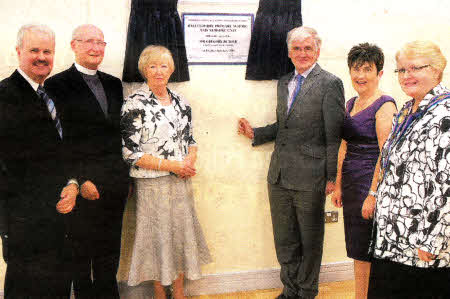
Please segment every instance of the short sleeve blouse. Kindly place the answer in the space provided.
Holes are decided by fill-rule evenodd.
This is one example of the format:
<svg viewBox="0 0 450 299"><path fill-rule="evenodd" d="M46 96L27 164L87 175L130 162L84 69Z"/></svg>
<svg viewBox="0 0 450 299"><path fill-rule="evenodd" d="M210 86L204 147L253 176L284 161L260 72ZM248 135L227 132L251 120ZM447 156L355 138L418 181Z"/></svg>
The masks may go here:
<svg viewBox="0 0 450 299"><path fill-rule="evenodd" d="M170 174L165 171L151 170L140 168L134 164L145 154L149 154L155 157L170 160L182 161L187 154L190 146L195 146L196 144L192 134L192 115L191 108L185 100L179 95L168 89L168 93L172 100L171 105L167 106L161 105L154 94L146 87L129 96L123 105L121 114L122 152L124 160L131 166L130 171L130 176L141 178L152 178Z"/></svg>

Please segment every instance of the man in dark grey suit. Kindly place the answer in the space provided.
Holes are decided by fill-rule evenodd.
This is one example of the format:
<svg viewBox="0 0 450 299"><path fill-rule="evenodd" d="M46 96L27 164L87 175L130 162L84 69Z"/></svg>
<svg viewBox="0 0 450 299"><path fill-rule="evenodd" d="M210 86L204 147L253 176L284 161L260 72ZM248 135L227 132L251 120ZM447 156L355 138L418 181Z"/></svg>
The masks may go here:
<svg viewBox="0 0 450 299"><path fill-rule="evenodd" d="M324 211L325 197L334 190L338 150L341 136L340 130L344 115L344 91L342 81L338 78L320 67L317 62L320 53L321 39L313 28L299 27L289 31L287 39L289 56L295 67L295 71L286 75L279 80L277 90L276 122L267 126L253 129L245 118L239 120L238 131L253 140L254 146L275 140L275 147L271 160L268 176L268 189L277 258L281 266L281 280L284 286L283 292L277 299L314 298L318 293L318 279L322 256L324 232Z"/></svg>

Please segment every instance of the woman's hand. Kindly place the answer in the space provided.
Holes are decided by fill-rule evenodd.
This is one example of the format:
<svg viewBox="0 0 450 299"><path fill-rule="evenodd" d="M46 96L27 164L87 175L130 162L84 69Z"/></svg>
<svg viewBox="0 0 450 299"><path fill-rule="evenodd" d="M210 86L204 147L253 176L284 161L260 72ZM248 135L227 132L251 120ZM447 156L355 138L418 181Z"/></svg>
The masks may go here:
<svg viewBox="0 0 450 299"><path fill-rule="evenodd" d="M335 207L339 208L343 206L342 203L342 193L341 188L337 187L336 187L332 195L331 201Z"/></svg>
<svg viewBox="0 0 450 299"><path fill-rule="evenodd" d="M372 195L368 195L370 196L367 196L363 204L362 209L362 217L367 220L373 218L373 216L376 204L376 200L374 196Z"/></svg>
<svg viewBox="0 0 450 299"><path fill-rule="evenodd" d="M418 256L420 260L427 262L429 262L435 259L436 257L436 256L428 252L424 251L420 249L418 249Z"/></svg>
<svg viewBox="0 0 450 299"><path fill-rule="evenodd" d="M194 168L197 158L196 149L194 152L193 150L185 157L184 162L190 166L190 167Z"/></svg>
<svg viewBox="0 0 450 299"><path fill-rule="evenodd" d="M182 161L172 161L173 164L171 172L175 173L175 174L181 178L185 178L194 176L196 173L196 171L193 165L191 165L192 162L188 160L187 162L186 159Z"/></svg>

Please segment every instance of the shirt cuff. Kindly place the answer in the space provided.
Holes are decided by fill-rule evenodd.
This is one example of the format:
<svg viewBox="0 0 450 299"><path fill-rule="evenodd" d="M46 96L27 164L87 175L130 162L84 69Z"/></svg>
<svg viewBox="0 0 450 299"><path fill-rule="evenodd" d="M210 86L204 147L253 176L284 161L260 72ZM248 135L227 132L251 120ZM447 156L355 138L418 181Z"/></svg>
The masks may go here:
<svg viewBox="0 0 450 299"><path fill-rule="evenodd" d="M76 188L79 188L79 184L77 180L78 179L72 178L70 179L69 179L66 185L67 186L69 186L70 184L74 184L78 187Z"/></svg>

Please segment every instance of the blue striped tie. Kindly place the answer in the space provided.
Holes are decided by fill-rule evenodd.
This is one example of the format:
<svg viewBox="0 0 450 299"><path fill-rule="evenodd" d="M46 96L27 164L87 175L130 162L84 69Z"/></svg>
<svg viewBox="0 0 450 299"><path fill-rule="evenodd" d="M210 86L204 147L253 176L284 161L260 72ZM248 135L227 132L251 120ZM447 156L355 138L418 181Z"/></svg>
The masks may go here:
<svg viewBox="0 0 450 299"><path fill-rule="evenodd" d="M289 113L295 101L295 100L301 89L302 84L303 80L304 77L302 75L298 74L296 77L296 86L294 91L292 95L291 102L289 107L288 112Z"/></svg>
<svg viewBox="0 0 450 299"><path fill-rule="evenodd" d="M63 137L62 132L62 128L61 123L57 115L55 106L53 101L47 94L44 89L40 84L37 90L37 93L45 102L49 112L50 113L56 128L62 140Z"/></svg>

